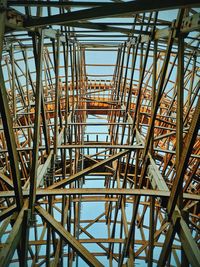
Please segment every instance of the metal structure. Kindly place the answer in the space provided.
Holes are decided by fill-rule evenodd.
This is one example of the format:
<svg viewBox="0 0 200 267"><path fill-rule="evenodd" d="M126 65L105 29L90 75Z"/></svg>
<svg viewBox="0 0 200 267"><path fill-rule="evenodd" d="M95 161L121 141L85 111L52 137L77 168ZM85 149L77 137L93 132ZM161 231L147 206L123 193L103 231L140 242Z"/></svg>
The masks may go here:
<svg viewBox="0 0 200 267"><path fill-rule="evenodd" d="M0 54L1 58L0 79L0 238L0 266L150 266L200 266L200 216L199 192L200 188L200 137L199 133L200 119L200 2L193 0L164 1L158 0L93 2L54 0L28 1L0 0Z"/></svg>

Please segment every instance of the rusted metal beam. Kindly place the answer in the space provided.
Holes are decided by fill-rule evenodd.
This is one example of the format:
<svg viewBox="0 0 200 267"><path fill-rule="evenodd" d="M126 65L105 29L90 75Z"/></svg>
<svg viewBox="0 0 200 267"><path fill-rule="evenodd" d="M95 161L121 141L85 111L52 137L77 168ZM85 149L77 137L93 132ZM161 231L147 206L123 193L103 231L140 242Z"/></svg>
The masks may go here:
<svg viewBox="0 0 200 267"><path fill-rule="evenodd" d="M57 234L77 252L79 256L91 266L95 266L93 267L99 266L103 266L90 252L83 246L59 223L47 212L42 208L40 206L36 206L36 210L41 217L57 232Z"/></svg>
<svg viewBox="0 0 200 267"><path fill-rule="evenodd" d="M169 9L175 9L180 7L199 6L198 0L188 1L179 0L175 2L170 0L166 3L157 0L152 4L145 0L142 4L136 1L132 1L125 3L114 3L110 5L104 7L100 7L82 10L83 11L76 11L72 12L66 16L66 14L56 15L51 16L51 18L47 17L39 18L30 18L24 21L24 27L39 27L47 25L58 24L63 24L71 22L77 22L77 16L79 21L83 20L90 19L104 18L110 16L116 16L121 14L125 14L145 12L155 11Z"/></svg>
<svg viewBox="0 0 200 267"><path fill-rule="evenodd" d="M73 175L72 175L68 178L62 180L58 182L53 184L53 185L48 187L49 189L53 189L64 186L65 185L69 184L73 182L87 174L88 174L93 171L102 166L106 165L106 164L126 155L129 151L127 150L120 152L119 153L112 156L93 165L92 166L85 169Z"/></svg>
<svg viewBox="0 0 200 267"><path fill-rule="evenodd" d="M174 182L173 180L173 185L170 197L167 208L169 217L170 219L172 215L179 195L179 192L183 185L182 186L182 181L181 177L183 177L186 169L193 146L200 126L200 97L198 97L197 105L192 119L190 128L187 135L185 142L186 145L184 147L180 158L180 162L178 166L177 172Z"/></svg>
<svg viewBox="0 0 200 267"><path fill-rule="evenodd" d="M22 224L24 216L24 213L28 206L28 202L26 200L21 210L18 215L16 220L10 233L3 248L0 253L0 258L2 267L4 267L8 266L18 245L20 241L21 237L22 229Z"/></svg>
<svg viewBox="0 0 200 267"><path fill-rule="evenodd" d="M19 167L19 163L14 133L12 126L11 114L10 113L5 84L3 74L2 67L0 67L0 111L4 129L5 133L6 133L5 136L8 148L11 165L13 184L16 197L16 204L19 212L23 205L23 200L21 182L21 177ZM2 60L3 45L3 41L5 24L5 11L0 13L0 21L1 25L0 30L0 60ZM6 1L2 1L2 4L5 9Z"/></svg>
<svg viewBox="0 0 200 267"><path fill-rule="evenodd" d="M41 34L38 47L38 62L36 66L37 70L36 82L35 107L35 119L34 132L33 155L33 159L31 168L30 185L29 207L31 211L31 216L33 216L34 211L34 207L36 196L37 177L38 161L39 156L39 152L40 132L39 134L40 126L39 128L40 123L41 109L42 89L42 76L43 56L43 48L44 36L42 31L41 30Z"/></svg>
<svg viewBox="0 0 200 267"><path fill-rule="evenodd" d="M128 195L132 196L136 195L147 196L152 196L156 197L169 198L170 196L170 192L164 189L154 190L156 189L136 189L128 188L130 189L122 188L116 188L118 189L112 188L73 188L67 189L69 188L64 188L62 189L37 189L36 194L38 198L45 196L66 195L115 195ZM200 201L200 196L195 194L187 193L183 193L183 198L186 200ZM15 196L14 191L3 191L5 192L0 192L0 197L6 198ZM23 196L26 197L30 194L28 190L23 190ZM158 174L154 173L154 177ZM159 178L155 178L155 180L157 179Z"/></svg>

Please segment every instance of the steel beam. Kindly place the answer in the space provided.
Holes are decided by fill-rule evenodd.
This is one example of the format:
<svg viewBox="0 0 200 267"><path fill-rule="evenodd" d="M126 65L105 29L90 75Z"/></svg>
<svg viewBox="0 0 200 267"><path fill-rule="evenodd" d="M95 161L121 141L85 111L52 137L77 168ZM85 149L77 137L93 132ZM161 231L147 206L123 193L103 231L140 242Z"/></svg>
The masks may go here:
<svg viewBox="0 0 200 267"><path fill-rule="evenodd" d="M16 146L15 138L13 128L12 129L13 124L11 118L6 89L3 74L2 67L0 67L0 111L4 129L5 133L5 136L8 148L10 160L10 164L12 173L12 177L14 188L16 199L16 204L19 212L23 205L23 200L21 182L21 177L19 167L19 161ZM3 44L4 31L5 23L5 11L0 13L0 21L1 25L0 30L0 60L2 60ZM5 5L6 1L2 1L2 5Z"/></svg>
<svg viewBox="0 0 200 267"><path fill-rule="evenodd" d="M6 143L8 132L1 121L7 119L7 115L0 119L0 203L0 236L1 240L0 249L5 250L8 260L3 258L3 263L37 266L65 266L80 265L80 256L91 266L99 265L96 257L104 256L105 264L132 267L136 261L149 266L156 264L163 266L172 264L172 256L175 266L200 266L198 243L199 235L198 217L199 207L199 173L200 145L198 128L199 120L199 53L199 15L197 8L200 4L196 1L162 2L158 0L152 4L148 2L111 0L104 5L100 2L44 1L8 1L8 6L5 1L0 1L1 38L0 47L2 53L1 66L4 77L4 90L7 108L13 110L13 124L7 125L14 134L14 152L18 153L20 162L15 162L19 168L21 184L15 185L12 174L14 169L11 165L12 149ZM17 189L21 190L21 198L30 209L25 208L22 220L19 215L23 208L16 206L19 193ZM163 10L180 9L172 14L179 14L176 21L163 16ZM101 226L107 236L96 235ZM92 246L90 252L82 247L81 243ZM90 205L95 207L95 214L87 212ZM21 13L17 11L17 4L21 5ZM111 56L115 60L115 64L110 63ZM96 209L97 204L103 211ZM17 219L22 225L16 225ZM8 236L8 244L4 239ZM159 256L155 255L159 248ZM33 166L34 174L30 171ZM96 20L103 18L101 22Z"/></svg>
<svg viewBox="0 0 200 267"><path fill-rule="evenodd" d="M197 105L192 119L190 128L187 135L185 142L186 145L184 146L180 159L180 163L179 163L176 176L173 182L173 185L170 197L167 208L169 219L172 215L176 205L179 194L179 191L182 190L183 185L182 184L182 178L184 175L186 169L187 169L189 158L191 154L192 149L200 126L200 97L198 97Z"/></svg>
<svg viewBox="0 0 200 267"><path fill-rule="evenodd" d="M53 185L48 187L49 189L53 189L64 186L65 185L70 184L80 178L87 174L88 174L93 171L97 169L102 166L106 165L106 164L124 156L125 155L129 152L129 150L125 150L125 151L120 152L102 161L95 164L90 167L87 168L73 175L72 175L68 178L62 180L58 182L53 184Z"/></svg>
<svg viewBox="0 0 200 267"><path fill-rule="evenodd" d="M42 91L42 80L43 52L43 46L44 36L42 31L41 33L38 49L38 62L36 66L37 70L36 83L35 106L35 118L34 133L33 154L33 158L31 170L30 183L30 193L29 204L29 208L31 211L31 216L33 216L34 211L34 207L36 195L37 176L38 162L39 154L39 150L40 132L39 134L40 126L41 107Z"/></svg>
<svg viewBox="0 0 200 267"><path fill-rule="evenodd" d="M54 230L63 240L64 241L72 247L74 251L76 251L81 258L87 263L91 266L97 267L98 266L103 266L90 252L83 246L59 223L47 212L42 208L40 206L36 206L36 210L39 215L47 222L47 224L51 226Z"/></svg>
<svg viewBox="0 0 200 267"><path fill-rule="evenodd" d="M117 196L124 195L128 195L132 196L136 195L147 196L152 196L157 197L166 198L166 200L170 197L170 193L169 191L164 189L165 188L159 189L147 189L117 188L118 189L112 188L73 188L67 189L69 188L65 188L61 189L37 189L36 194L37 198L40 198L45 196L68 195L112 195L119 195ZM183 193L183 198L186 200L198 201L200 200L200 196L195 194L187 193ZM3 191L5 192L0 192L0 197L5 198L15 197L14 191ZM23 196L25 197L29 196L29 191L27 190L23 190ZM157 173L154 172L155 182L156 180L158 181ZM152 183L153 186L159 186L159 184L156 184Z"/></svg>
<svg viewBox="0 0 200 267"><path fill-rule="evenodd" d="M135 13L157 11L159 10L174 9L181 7L199 6L199 0L187 1L179 0L175 2L171 0L164 2L157 0L152 3L146 0L141 3L137 1L132 1L124 3L114 3L110 5L106 6L102 6L100 7L71 12L66 16L66 14L54 15L50 17L36 18L29 18L24 21L24 26L29 28L34 27L39 27L48 25L59 24L63 24L71 22L76 22L78 17L79 21L90 19L104 18L110 16L118 16L116 15Z"/></svg>
<svg viewBox="0 0 200 267"><path fill-rule="evenodd" d="M20 241L21 237L22 229L22 224L24 216L24 213L28 206L28 202L26 200L21 210L18 215L16 220L10 233L3 248L0 253L0 256L1 266L4 267L8 266L18 245Z"/></svg>

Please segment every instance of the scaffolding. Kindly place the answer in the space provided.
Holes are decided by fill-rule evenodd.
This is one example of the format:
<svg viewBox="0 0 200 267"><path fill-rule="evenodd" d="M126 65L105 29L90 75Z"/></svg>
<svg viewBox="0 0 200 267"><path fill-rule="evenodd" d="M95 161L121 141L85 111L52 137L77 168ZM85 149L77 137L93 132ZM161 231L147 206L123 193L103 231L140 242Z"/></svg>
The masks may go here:
<svg viewBox="0 0 200 267"><path fill-rule="evenodd" d="M64 1L60 0L32 1L0 0L0 7L0 154L0 266L57 266L149 266L200 266L200 194L200 50L200 1L163 1L159 0L149 1Z"/></svg>

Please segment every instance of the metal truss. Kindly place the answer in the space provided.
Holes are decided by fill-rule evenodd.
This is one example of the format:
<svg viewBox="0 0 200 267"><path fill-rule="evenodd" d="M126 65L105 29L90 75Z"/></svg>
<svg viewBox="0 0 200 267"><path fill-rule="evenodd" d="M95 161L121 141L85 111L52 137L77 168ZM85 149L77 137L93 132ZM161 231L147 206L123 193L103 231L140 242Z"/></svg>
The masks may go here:
<svg viewBox="0 0 200 267"><path fill-rule="evenodd" d="M199 249L200 233L200 167L200 33L200 1L163 1L159 0L113 1L100 2L94 1L30 1L0 0L0 55L1 61L0 78L0 266L131 266L200 266L200 253Z"/></svg>

